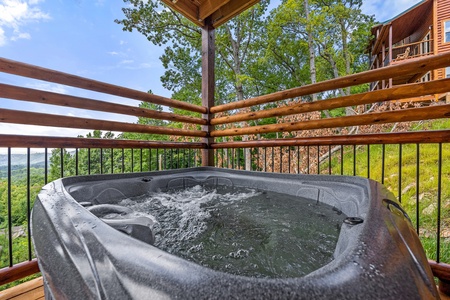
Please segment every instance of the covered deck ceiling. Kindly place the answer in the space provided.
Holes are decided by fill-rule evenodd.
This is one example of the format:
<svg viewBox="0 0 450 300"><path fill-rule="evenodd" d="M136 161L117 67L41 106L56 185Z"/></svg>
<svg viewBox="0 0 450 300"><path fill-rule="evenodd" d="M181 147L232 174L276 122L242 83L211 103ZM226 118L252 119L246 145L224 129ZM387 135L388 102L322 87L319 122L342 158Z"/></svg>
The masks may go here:
<svg viewBox="0 0 450 300"><path fill-rule="evenodd" d="M392 43L394 44L411 35L418 30L418 29L427 19L429 14L432 13L432 9L433 1L429 0L423 0L417 4L394 18L383 23L375 26L372 29L372 33L375 37L372 41L373 46L372 51L373 56L381 51L381 46L383 42L387 45L389 44L389 29L392 24ZM379 30L378 38L376 37Z"/></svg>
<svg viewBox="0 0 450 300"><path fill-rule="evenodd" d="M260 1L258 0L161 0L165 4L181 14L196 24L201 27L205 26L205 20L210 16L211 24L214 28L216 28Z"/></svg>

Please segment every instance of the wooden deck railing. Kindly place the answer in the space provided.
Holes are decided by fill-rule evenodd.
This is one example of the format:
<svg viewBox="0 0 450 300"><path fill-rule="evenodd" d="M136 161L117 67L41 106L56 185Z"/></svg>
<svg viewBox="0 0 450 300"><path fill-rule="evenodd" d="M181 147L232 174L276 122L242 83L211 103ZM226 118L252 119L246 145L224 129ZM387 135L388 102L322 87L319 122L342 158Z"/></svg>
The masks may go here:
<svg viewBox="0 0 450 300"><path fill-rule="evenodd" d="M40 148L74 149L100 149L100 162L109 161L101 171L105 173L156 170L166 167L160 163L160 151L164 151L164 159L175 160L171 163L166 161L170 168L199 165L199 160L192 160L191 152L200 149L214 149L216 166L270 172L309 173L353 175L372 177L371 171L380 167L381 177L374 179L387 183L394 174L397 179L394 191L401 201L405 187L402 181L402 170L404 150L409 145L416 147L415 166L417 175L415 179L416 198L413 213L418 234L422 234L421 228L420 187L424 177L421 172L428 167L420 162L420 152L428 143L436 146L436 159L432 162L439 166L436 176L439 185L434 199L437 211L433 235L434 249L429 255L435 262L429 262L435 274L445 283L449 277L450 269L442 258L450 257L449 241L442 239L443 227L448 217L441 207L448 202L448 195L442 192L442 185L447 183L449 165L442 157L444 151L450 144L450 129L445 128L437 131L417 131L398 133L389 132L356 134L355 128L385 124L395 124L405 122L447 119L450 115L450 105L446 104L378 112L362 110L359 115L295 120L288 118L312 113L321 113L339 108L375 106L387 101L450 92L450 79L406 85L383 90L329 99L308 103L291 99L392 78L429 71L450 66L450 53L405 62L401 65L391 66L262 96L208 108L153 95L0 58L0 71L109 94L140 101L145 101L202 114L204 117L189 117L103 101L53 93L3 84L0 85L0 98L38 103L179 122L192 126L211 125L216 129L204 130L151 126L121 122L0 109L0 122L18 124L159 134L174 136L191 137L192 142L131 141L127 140L59 137L35 137L27 135L0 135L0 148L7 149L10 156L13 148ZM7 269L0 270L0 285L18 277L10 274L20 268L19 277L37 270L30 250L29 260L30 268L18 267L11 256ZM398 155L396 175L391 167L386 166L386 156L389 151L396 151ZM259 120L276 117L276 123L258 125ZM117 170L113 165L114 158L121 155L122 167ZM263 104L281 102L278 108L261 109ZM12 225L9 214L7 238L12 239ZM131 149L131 161L125 162L124 149ZM305 133L328 129L328 134L307 134ZM280 135L287 138L270 139L271 135ZM132 149L138 149L138 155L133 162L135 156ZM60 174L65 177L63 161ZM14 250L10 241L10 255ZM11 182L11 169L7 179ZM123 164L130 164L131 168L126 168ZM116 153L110 149L120 149ZM365 164L361 164L361 155ZM7 203L11 204L10 195Z"/></svg>

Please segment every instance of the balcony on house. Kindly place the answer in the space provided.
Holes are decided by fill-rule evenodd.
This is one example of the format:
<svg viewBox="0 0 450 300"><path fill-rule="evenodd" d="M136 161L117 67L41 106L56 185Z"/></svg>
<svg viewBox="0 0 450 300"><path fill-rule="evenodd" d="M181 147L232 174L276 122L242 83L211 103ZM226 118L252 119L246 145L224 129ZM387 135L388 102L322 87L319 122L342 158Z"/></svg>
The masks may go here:
<svg viewBox="0 0 450 300"><path fill-rule="evenodd" d="M372 28L373 39L370 44L370 69L376 69L399 64L409 61L419 59L426 56L434 55L448 51L445 47L442 47L443 39L442 29L441 25L442 21L448 14L441 6L446 5L443 1L430 1L426 0L420 2L416 5L390 20L383 23ZM443 70L436 70L432 72L420 72L395 78L386 78L380 81L371 83L371 90L382 89L402 84L418 82L424 82L437 79L444 77ZM428 96L429 100L436 98L440 98L440 95L435 96ZM439 13L437 13L437 7L439 7Z"/></svg>

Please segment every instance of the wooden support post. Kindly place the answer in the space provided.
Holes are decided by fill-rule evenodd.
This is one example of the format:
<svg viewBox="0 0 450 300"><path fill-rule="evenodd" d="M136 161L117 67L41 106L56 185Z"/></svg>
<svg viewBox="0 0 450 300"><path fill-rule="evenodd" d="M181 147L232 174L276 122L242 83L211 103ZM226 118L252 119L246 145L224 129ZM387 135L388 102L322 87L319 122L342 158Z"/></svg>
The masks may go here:
<svg viewBox="0 0 450 300"><path fill-rule="evenodd" d="M207 137L203 138L203 142L206 144L207 148L202 150L202 166L214 166L214 150L209 146L214 142L214 138L210 137L210 132L212 131L214 126L209 125L213 116L210 112L210 108L214 106L215 78L215 34L210 17L205 20L205 25L202 29L202 105L207 108L206 114L203 114L203 118L207 120L207 125L203 125L202 129L208 133Z"/></svg>

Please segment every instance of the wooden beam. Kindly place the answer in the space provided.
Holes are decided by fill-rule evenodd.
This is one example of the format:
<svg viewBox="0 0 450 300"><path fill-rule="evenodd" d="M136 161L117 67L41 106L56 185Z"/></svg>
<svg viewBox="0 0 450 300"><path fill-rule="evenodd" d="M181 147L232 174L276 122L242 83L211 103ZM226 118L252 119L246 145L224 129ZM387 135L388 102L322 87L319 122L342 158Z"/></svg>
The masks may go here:
<svg viewBox="0 0 450 300"><path fill-rule="evenodd" d="M200 113L205 113L206 109L203 107L180 101L135 90L98 81L93 80L74 75L53 70L27 64L3 58L0 57L0 72L2 72L17 75L65 85L112 95L153 103L170 107L177 108Z"/></svg>
<svg viewBox="0 0 450 300"><path fill-rule="evenodd" d="M299 104L259 111L215 118L211 120L211 125L216 125L253 120L264 118L284 116L315 111L328 110L343 107L374 103L401 99L448 92L450 91L450 79L441 79L443 80L432 81L428 82L397 86L392 88L330 99L320 101L300 103Z"/></svg>
<svg viewBox="0 0 450 300"><path fill-rule="evenodd" d="M20 263L16 264L13 266L0 269L0 286L23 278L34 274L40 272L37 260L33 258L33 260Z"/></svg>
<svg viewBox="0 0 450 300"><path fill-rule="evenodd" d="M273 102L286 99L313 94L336 89L377 81L389 77L395 77L428 71L445 66L450 65L450 52L439 54L435 56L429 56L416 60L397 65L390 66L373 70L363 72L308 85L277 92L227 104L216 106L211 108L211 113L216 113L246 107Z"/></svg>
<svg viewBox="0 0 450 300"><path fill-rule="evenodd" d="M450 104L447 105L433 106L421 108L407 109L387 112L341 117L323 119L298 122L276 124L229 129L212 131L210 135L214 137L231 136L277 132L287 132L303 130L343 127L364 125L379 124L425 120L444 118L448 118L450 115Z"/></svg>
<svg viewBox="0 0 450 300"><path fill-rule="evenodd" d="M246 1L238 0L231 0L229 3L218 10L211 15L212 25L216 28L229 20L235 16L249 8L259 2L259 0L250 0Z"/></svg>
<svg viewBox="0 0 450 300"><path fill-rule="evenodd" d="M438 284L440 292L444 293L446 295L450 296L450 264L442 263L437 263L436 261L428 260L429 263L433 273L433 275L439 279L439 283Z"/></svg>
<svg viewBox="0 0 450 300"><path fill-rule="evenodd" d="M60 137L38 136L16 135L0 134L0 147L23 148L108 148L147 149L151 148L170 149L202 149L206 147L205 143L185 142L150 141L136 140L104 139L94 138L76 138Z"/></svg>
<svg viewBox="0 0 450 300"><path fill-rule="evenodd" d="M67 95L44 91L8 85L0 83L0 97L30 102L55 105L59 106L76 108L121 114L148 118L188 123L203 125L206 124L206 120L199 118L195 118L166 112L131 106L84 98Z"/></svg>
<svg viewBox="0 0 450 300"><path fill-rule="evenodd" d="M365 134L359 135L348 135L344 136L340 135L313 137L284 139L262 140L231 142L214 143L210 146L214 149L239 148L279 147L280 146L317 146L340 145L361 145L384 144L388 144L431 143L450 142L450 130L442 130L440 131L404 132L400 133Z"/></svg>
<svg viewBox="0 0 450 300"><path fill-rule="evenodd" d="M199 9L199 20L204 20L209 16L219 9L231 1L229 0L205 0L204 2L200 4Z"/></svg>
<svg viewBox="0 0 450 300"><path fill-rule="evenodd" d="M210 112L210 108L214 106L215 80L215 32L210 20L209 16L205 21L205 25L202 29L202 105L207 108L207 113L203 114L203 118L207 121L207 125L202 126L202 130L209 135L202 139L207 146L207 148L202 150L202 166L214 166L214 151L210 148L210 144L215 140L208 134L215 128L210 123L213 116Z"/></svg>
<svg viewBox="0 0 450 300"><path fill-rule="evenodd" d="M181 14L197 25L201 27L205 25L204 24L203 20L200 20L199 15L199 10L198 6L193 3L193 1L179 0L162 0L162 2L172 9Z"/></svg>
<svg viewBox="0 0 450 300"><path fill-rule="evenodd" d="M82 118L30 112L4 109L0 109L0 122L5 123L23 124L28 125L47 126L63 128L71 128L97 130L143 133L154 134L184 136L206 137L206 132L202 131L187 130L145 125L119 122Z"/></svg>
<svg viewBox="0 0 450 300"><path fill-rule="evenodd" d="M374 55L378 54L382 45L388 34L388 26L391 24L387 24L382 26L380 33L377 38L375 44L373 48L372 53Z"/></svg>

